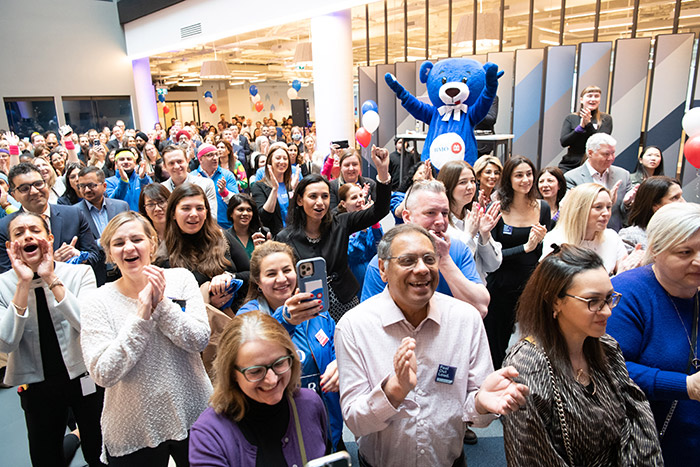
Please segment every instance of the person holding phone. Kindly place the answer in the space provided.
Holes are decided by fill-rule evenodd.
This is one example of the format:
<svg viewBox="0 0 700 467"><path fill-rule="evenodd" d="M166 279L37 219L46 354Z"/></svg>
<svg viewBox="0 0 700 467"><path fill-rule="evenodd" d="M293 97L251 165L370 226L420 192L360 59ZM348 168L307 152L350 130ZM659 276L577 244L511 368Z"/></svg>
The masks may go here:
<svg viewBox="0 0 700 467"><path fill-rule="evenodd" d="M377 171L377 194L374 204L369 209L348 213L337 213L330 210L330 184L323 176L314 174L304 177L298 185L290 204L290 212L288 226L277 236L277 240L291 245L299 259L323 257L327 263L330 307L329 311L334 320L339 320L345 312L360 303L357 294L360 288L348 264L347 250L350 234L365 229L380 221L390 211L391 188L390 184L391 178L388 171L389 155L386 149L373 146L371 152Z"/></svg>
<svg viewBox="0 0 700 467"><path fill-rule="evenodd" d="M559 163L559 167L564 173L581 165L586 149L586 140L595 133L603 133L612 134L613 120L609 114L604 113L599 109L602 91L600 87L592 85L584 88L580 95L580 107L579 112L568 115L563 122L560 139L561 146L567 148L567 152Z"/></svg>
<svg viewBox="0 0 700 467"><path fill-rule="evenodd" d="M312 389L321 396L329 414L332 444L335 450L343 450L342 433L343 422L338 393L339 385L334 343L335 323L323 306L321 300L315 300L312 293L301 293L298 287L294 253L289 245L273 241L269 241L256 248L251 259L251 273L247 301L238 312L239 315L255 310L271 315L281 323L289 333L296 347L302 366L301 381L302 387Z"/></svg>

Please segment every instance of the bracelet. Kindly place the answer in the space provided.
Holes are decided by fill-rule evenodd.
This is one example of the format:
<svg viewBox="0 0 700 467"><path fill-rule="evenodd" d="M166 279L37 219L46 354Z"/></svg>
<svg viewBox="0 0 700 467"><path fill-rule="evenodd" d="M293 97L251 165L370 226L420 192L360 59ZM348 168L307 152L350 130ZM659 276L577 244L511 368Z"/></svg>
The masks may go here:
<svg viewBox="0 0 700 467"><path fill-rule="evenodd" d="M386 185L389 185L391 181L391 174L388 174L388 179L383 181L381 180L377 177L376 181L379 183Z"/></svg>
<svg viewBox="0 0 700 467"><path fill-rule="evenodd" d="M65 285L61 282L60 278L56 277L56 278L48 287L49 290L54 290L52 289L58 286L62 286Z"/></svg>
<svg viewBox="0 0 700 467"><path fill-rule="evenodd" d="M26 312L27 308L27 306L23 307L21 307L14 303L14 301L11 301L12 306L19 312L23 314L24 313Z"/></svg>

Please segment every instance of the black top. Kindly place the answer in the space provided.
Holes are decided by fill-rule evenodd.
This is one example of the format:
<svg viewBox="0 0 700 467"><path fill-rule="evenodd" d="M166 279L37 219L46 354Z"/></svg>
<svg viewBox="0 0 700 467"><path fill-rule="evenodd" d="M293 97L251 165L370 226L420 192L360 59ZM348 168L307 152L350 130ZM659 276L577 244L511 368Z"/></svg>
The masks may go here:
<svg viewBox="0 0 700 467"><path fill-rule="evenodd" d="M276 204L274 212L270 213L264 210L263 207L273 189L261 180L252 184L250 188L250 193L257 205L261 223L266 227L269 228L273 236L276 236L284 227L281 211L279 204Z"/></svg>
<svg viewBox="0 0 700 467"><path fill-rule="evenodd" d="M581 163L586 150L585 149L586 142L590 136L596 133L602 133L611 134L613 126L612 116L604 113L600 113L601 124L596 128L592 120L584 129L581 133L574 131L580 123L581 117L577 114L571 114L566 117L563 123L560 138L561 147L568 147L567 153L563 157L559 167L568 170L578 167Z"/></svg>
<svg viewBox="0 0 700 467"><path fill-rule="evenodd" d="M36 299L37 315L39 335L40 351L45 381L58 379L63 380L69 379L68 373L65 365L53 322L43 288L40 286L34 289ZM39 277L35 272L35 278Z"/></svg>
<svg viewBox="0 0 700 467"><path fill-rule="evenodd" d="M325 259L327 266L327 273L330 279L329 283L341 303L347 303L360 289L359 284L348 266L347 254L349 237L352 233L368 228L381 220L390 211L391 186L376 182L376 190L377 194L374 205L367 210L357 211L350 213L334 213L330 227L322 236L318 243L309 242L304 232L295 232L289 226L278 234L276 240L289 244L294 250L299 260L321 256Z"/></svg>
<svg viewBox="0 0 700 467"><path fill-rule="evenodd" d="M243 419L238 422L238 426L246 440L252 445L257 447L256 466L261 467L287 466L282 449L282 440L288 428L290 416L289 402L286 396L282 398L280 402L274 405L270 405L258 402L245 395L246 412Z"/></svg>
<svg viewBox="0 0 700 467"><path fill-rule="evenodd" d="M528 240L531 227L515 227L506 225L502 217L491 231L494 240L501 243L503 259L501 267L487 276L488 287L496 287L518 289L522 288L537 265L542 252L542 242L532 251L526 254L524 247ZM551 212L548 204L542 200L538 200L540 207L539 223L550 230L551 220Z"/></svg>
<svg viewBox="0 0 700 467"><path fill-rule="evenodd" d="M340 183L340 179L336 178L330 182L330 204L329 209L334 210L338 205L340 201L338 193L339 189L342 185ZM359 176L357 184L361 189L365 183L369 184L370 188L369 193L373 201L376 197L376 183L374 180L360 176ZM393 177L392 180L393 183Z"/></svg>

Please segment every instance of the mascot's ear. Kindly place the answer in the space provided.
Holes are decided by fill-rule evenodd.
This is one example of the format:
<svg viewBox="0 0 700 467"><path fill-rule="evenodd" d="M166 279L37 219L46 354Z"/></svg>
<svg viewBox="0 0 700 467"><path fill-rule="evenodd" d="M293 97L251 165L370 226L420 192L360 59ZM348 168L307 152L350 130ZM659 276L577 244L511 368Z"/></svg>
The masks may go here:
<svg viewBox="0 0 700 467"><path fill-rule="evenodd" d="M430 61L426 61L421 65L419 74L420 82L424 84L427 83L428 76L430 72L433 67L433 65Z"/></svg>

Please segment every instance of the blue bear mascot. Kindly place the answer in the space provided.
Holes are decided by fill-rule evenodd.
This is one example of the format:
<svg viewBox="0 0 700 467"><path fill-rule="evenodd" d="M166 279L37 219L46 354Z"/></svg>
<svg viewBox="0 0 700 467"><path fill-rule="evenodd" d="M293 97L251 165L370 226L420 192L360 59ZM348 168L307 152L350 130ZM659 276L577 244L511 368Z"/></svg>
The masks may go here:
<svg viewBox="0 0 700 467"><path fill-rule="evenodd" d="M474 128L488 113L497 92L498 80L503 74L494 63L487 63L482 66L477 60L462 58L452 58L439 61L435 66L427 60L420 67L420 81L426 85L431 105L421 102L404 88L390 72L385 75L385 81L401 101L404 108L415 118L430 125L422 153L422 161L430 158L431 145L441 134L454 133L460 137L464 145L464 160L473 165L478 155L476 140L474 134ZM462 150L457 142L452 146Z"/></svg>

